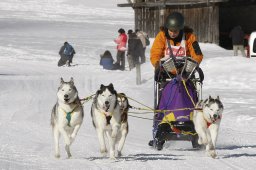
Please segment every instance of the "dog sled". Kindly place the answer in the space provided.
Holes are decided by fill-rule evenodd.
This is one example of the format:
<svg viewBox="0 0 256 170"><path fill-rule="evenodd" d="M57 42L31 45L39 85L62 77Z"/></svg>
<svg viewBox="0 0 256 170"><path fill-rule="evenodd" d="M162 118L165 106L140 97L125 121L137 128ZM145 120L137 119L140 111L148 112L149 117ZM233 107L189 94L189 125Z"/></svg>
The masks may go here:
<svg viewBox="0 0 256 170"><path fill-rule="evenodd" d="M163 146L166 141L176 140L191 141L193 148L199 148L200 146L198 143L198 136L196 133L192 119L196 103L201 99L202 93L202 82L204 78L203 72L199 67L196 61L188 57L179 57L175 58L170 58L164 61L161 61L160 68L155 72L154 93L154 102L155 112L153 122L153 140L149 141L149 145L152 146L158 150L162 150Z"/></svg>

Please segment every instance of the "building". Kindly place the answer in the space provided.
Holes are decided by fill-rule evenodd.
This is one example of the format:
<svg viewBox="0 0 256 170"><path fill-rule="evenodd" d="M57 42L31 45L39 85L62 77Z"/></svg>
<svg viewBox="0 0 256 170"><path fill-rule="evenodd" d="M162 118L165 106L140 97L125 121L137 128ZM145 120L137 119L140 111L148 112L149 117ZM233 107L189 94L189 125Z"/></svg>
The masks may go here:
<svg viewBox="0 0 256 170"><path fill-rule="evenodd" d="M198 38L198 42L210 43L214 43L226 48L231 48L232 46L231 41L228 35L231 29L235 26L240 25L247 34L249 34L256 29L256 21L255 23L256 15L256 0L127 0L127 3L123 4L118 4L119 7L133 7L135 14L135 29L139 29L144 31L148 33L150 37L154 37L159 31L162 25L163 27L166 16L172 12L175 11L181 12L185 18L185 24L193 29Z"/></svg>

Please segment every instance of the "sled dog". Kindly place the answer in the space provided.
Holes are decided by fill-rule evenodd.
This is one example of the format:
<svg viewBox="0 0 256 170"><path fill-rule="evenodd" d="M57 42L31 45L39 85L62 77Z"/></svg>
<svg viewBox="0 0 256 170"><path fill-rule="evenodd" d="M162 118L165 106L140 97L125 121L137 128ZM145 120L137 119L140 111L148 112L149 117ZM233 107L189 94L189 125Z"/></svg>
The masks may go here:
<svg viewBox="0 0 256 170"><path fill-rule="evenodd" d="M219 96L215 99L210 96L209 97L209 98L204 101L202 101L202 100L198 102L196 108L202 108L202 110L196 110L194 111L193 120L195 127L196 132L197 132L199 137L198 142L200 145L202 144L206 146L206 151L210 157L215 158L217 155L215 150L218 133L223 111L224 108L222 103L219 98Z"/></svg>
<svg viewBox="0 0 256 170"><path fill-rule="evenodd" d="M128 99L124 93L118 93L118 102L120 106L121 116L121 125L120 130L118 134L118 141L119 141L118 146L117 153L118 151L118 156L120 156L122 155L121 152L125 142L127 134L128 134L128 112L130 107Z"/></svg>
<svg viewBox="0 0 256 170"><path fill-rule="evenodd" d="M78 92L74 84L73 78L68 82L64 82L63 78L61 78L60 86L59 86L57 94L57 102L54 106L52 110L51 117L51 123L54 137L55 151L55 157L58 158L60 157L59 142L60 135L62 135L64 139L65 145L65 149L69 158L72 156L70 150L70 146L74 140L82 123L84 115L83 108L78 96Z"/></svg>
<svg viewBox="0 0 256 170"><path fill-rule="evenodd" d="M104 134L106 134L108 140L109 148L109 154L111 159L115 159L115 147L117 135L120 128L121 120L120 106L119 106L117 97L117 93L114 88L113 84L112 83L107 86L101 85L99 90L97 91L93 101L91 109L91 113L93 124L96 129L100 145L100 151L104 156L107 152L106 145L105 137L104 139Z"/></svg>

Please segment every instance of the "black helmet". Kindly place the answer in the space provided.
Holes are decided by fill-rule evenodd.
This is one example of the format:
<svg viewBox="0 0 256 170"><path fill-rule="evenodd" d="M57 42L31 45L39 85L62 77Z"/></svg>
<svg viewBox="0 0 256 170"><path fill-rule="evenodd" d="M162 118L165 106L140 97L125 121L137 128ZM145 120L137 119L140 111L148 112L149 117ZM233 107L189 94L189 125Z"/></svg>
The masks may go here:
<svg viewBox="0 0 256 170"><path fill-rule="evenodd" d="M182 14L178 12L174 12L172 13L166 18L165 27L169 30L180 30L184 28L184 18Z"/></svg>

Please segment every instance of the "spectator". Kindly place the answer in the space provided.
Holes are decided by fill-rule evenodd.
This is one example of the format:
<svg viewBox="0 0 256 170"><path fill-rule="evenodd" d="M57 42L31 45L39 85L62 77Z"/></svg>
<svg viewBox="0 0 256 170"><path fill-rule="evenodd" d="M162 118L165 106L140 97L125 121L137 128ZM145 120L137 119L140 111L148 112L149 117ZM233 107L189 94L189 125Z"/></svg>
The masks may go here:
<svg viewBox="0 0 256 170"><path fill-rule="evenodd" d="M120 67L121 70L125 70L125 55L126 47L127 39L127 35L125 34L125 30L122 28L121 27L118 31L119 35L114 41L117 45L117 49L116 62L115 64Z"/></svg>
<svg viewBox="0 0 256 170"><path fill-rule="evenodd" d="M140 29L136 29L136 31L135 31L137 36L138 36L141 41L143 48L142 47L141 51L139 51L141 59L141 64L145 63L146 59L145 55L146 47L147 46L146 43L146 37L148 37L147 33L144 32L139 30Z"/></svg>
<svg viewBox="0 0 256 170"><path fill-rule="evenodd" d="M246 57L244 46L244 41L245 35L241 27L242 26L237 26L233 28L230 33L229 36L232 40L234 55L235 56L239 55L238 54L238 50L240 50L242 54L243 57Z"/></svg>
<svg viewBox="0 0 256 170"><path fill-rule="evenodd" d="M63 46L60 49L59 54L61 58L60 59L58 62L58 65L59 67L64 65L67 64L65 65L70 66L70 63L72 63L73 57L76 52L75 51L73 47L67 42L65 42Z"/></svg>
<svg viewBox="0 0 256 170"><path fill-rule="evenodd" d="M141 51L143 51L143 47L141 41L137 36L136 33L132 32L132 30L129 30L128 33L129 38L128 41L128 48L127 55L129 66L129 68L130 70L134 68L136 64L140 64L139 59L140 55L142 54Z"/></svg>
<svg viewBox="0 0 256 170"><path fill-rule="evenodd" d="M100 65L104 66L103 67L103 69L109 70L113 70L115 67L113 63L114 61L112 56L110 52L111 51L106 50L103 55L102 53L100 56L101 57L100 61Z"/></svg>

